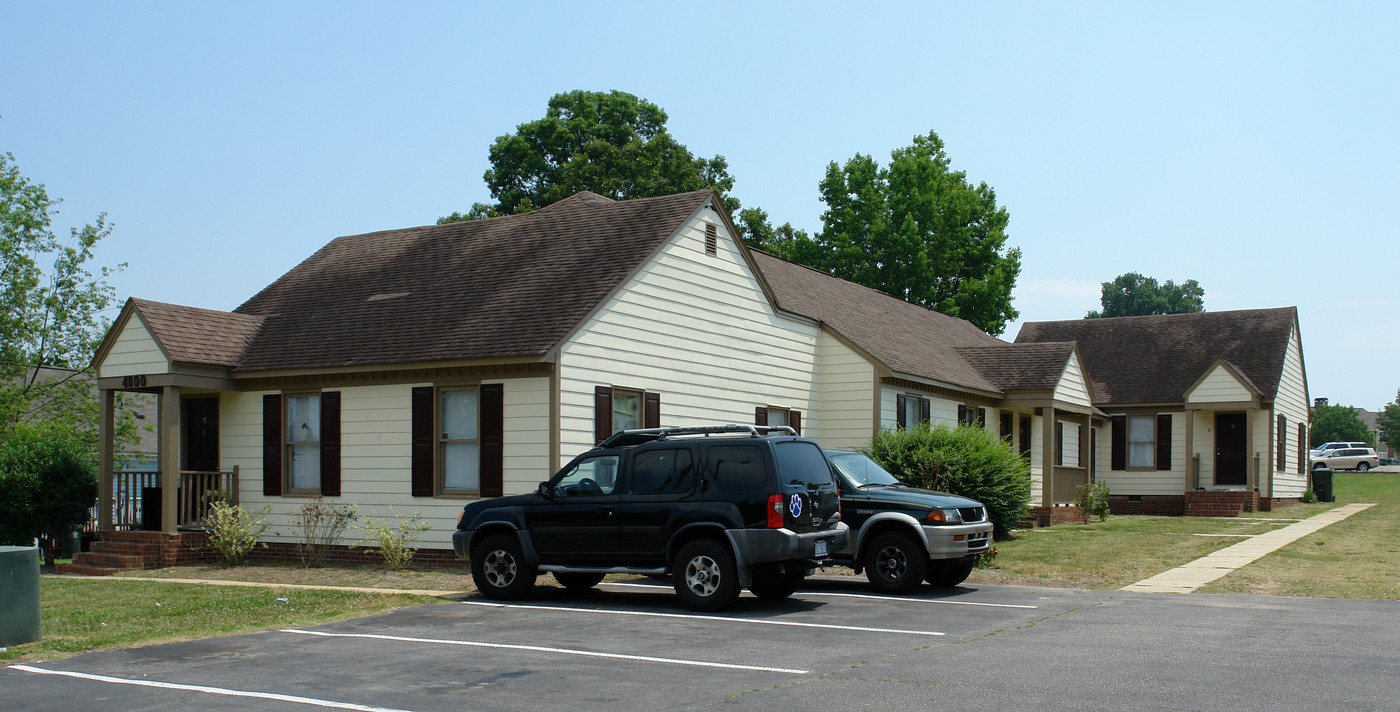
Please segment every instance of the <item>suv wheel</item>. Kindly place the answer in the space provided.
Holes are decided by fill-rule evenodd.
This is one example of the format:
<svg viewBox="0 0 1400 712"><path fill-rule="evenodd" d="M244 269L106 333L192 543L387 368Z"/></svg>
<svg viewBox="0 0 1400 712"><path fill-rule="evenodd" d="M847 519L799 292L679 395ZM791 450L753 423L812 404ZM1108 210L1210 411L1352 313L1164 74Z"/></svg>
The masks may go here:
<svg viewBox="0 0 1400 712"><path fill-rule="evenodd" d="M801 584L805 578L805 571L794 571L785 573L772 573L766 576L755 575L749 590L757 597L766 600L780 600L791 596Z"/></svg>
<svg viewBox="0 0 1400 712"><path fill-rule="evenodd" d="M1369 463L1363 461L1363 462L1358 463L1357 468L1358 472L1367 472L1370 468Z"/></svg>
<svg viewBox="0 0 1400 712"><path fill-rule="evenodd" d="M927 578L928 583L936 587L950 587L958 585L965 581L975 567L976 559L954 562L930 572Z"/></svg>
<svg viewBox="0 0 1400 712"><path fill-rule="evenodd" d="M911 592L923 581L928 565L925 551L913 538L901 532L888 532L878 536L867 549L864 565L867 578L872 585L881 592L895 594L906 594Z"/></svg>
<svg viewBox="0 0 1400 712"><path fill-rule="evenodd" d="M571 591L582 591L589 590L604 578L603 573L559 572L555 571L552 575L563 587Z"/></svg>
<svg viewBox="0 0 1400 712"><path fill-rule="evenodd" d="M471 563L472 578L477 588L485 597L497 600L520 600L533 587L537 573L534 567L526 563L518 540L514 535L498 534L486 538L473 552Z"/></svg>
<svg viewBox="0 0 1400 712"><path fill-rule="evenodd" d="M723 545L711 539L701 539L690 542L681 548L673 563L674 589L686 607L700 611L718 611L737 598L739 591L737 569L732 553Z"/></svg>

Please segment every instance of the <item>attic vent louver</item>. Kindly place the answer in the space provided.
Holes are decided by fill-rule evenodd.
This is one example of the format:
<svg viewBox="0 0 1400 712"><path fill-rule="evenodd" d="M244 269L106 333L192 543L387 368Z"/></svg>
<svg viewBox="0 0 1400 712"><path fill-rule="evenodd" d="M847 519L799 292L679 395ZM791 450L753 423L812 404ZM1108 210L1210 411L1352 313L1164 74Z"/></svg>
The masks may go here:
<svg viewBox="0 0 1400 712"><path fill-rule="evenodd" d="M390 293L370 295L367 299L368 302L374 302L398 299L407 296L410 292L398 292L396 293Z"/></svg>
<svg viewBox="0 0 1400 712"><path fill-rule="evenodd" d="M717 255L717 227L711 223L706 224L705 248L706 254L713 256Z"/></svg>

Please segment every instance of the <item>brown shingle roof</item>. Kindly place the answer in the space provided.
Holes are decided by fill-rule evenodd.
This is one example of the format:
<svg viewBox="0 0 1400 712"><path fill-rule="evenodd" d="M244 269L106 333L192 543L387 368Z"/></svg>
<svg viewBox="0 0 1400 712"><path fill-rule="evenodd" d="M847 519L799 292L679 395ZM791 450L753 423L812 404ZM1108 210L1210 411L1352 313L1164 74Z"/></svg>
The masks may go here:
<svg viewBox="0 0 1400 712"><path fill-rule="evenodd" d="M1298 319L1295 307L1166 315L1024 323L1015 343L1076 341L1095 389L1096 405L1183 402L1186 390L1219 358L1228 361L1256 387L1265 398L1274 398L1280 381L1289 337Z"/></svg>
<svg viewBox="0 0 1400 712"><path fill-rule="evenodd" d="M958 347L957 352L980 371L988 380L1004 391L1025 390L1054 390L1074 353L1075 344L1071 342L1047 342L1043 343L1027 343L988 347Z"/></svg>
<svg viewBox="0 0 1400 712"><path fill-rule="evenodd" d="M262 316L266 318L237 371L325 367L543 355L552 348L692 214L716 194L709 190L619 202L586 191L526 214L349 236L334 240L236 309L237 314Z"/></svg>
<svg viewBox="0 0 1400 712"><path fill-rule="evenodd" d="M238 364L245 350L263 323L262 317L171 304L132 298L131 303L158 342L174 362L231 367Z"/></svg>
<svg viewBox="0 0 1400 712"><path fill-rule="evenodd" d="M757 251L751 253L782 309L823 322L867 352L893 371L978 390L998 392L999 388L957 353L960 347L1008 348L1008 344L987 334L968 322L902 300L881 292Z"/></svg>

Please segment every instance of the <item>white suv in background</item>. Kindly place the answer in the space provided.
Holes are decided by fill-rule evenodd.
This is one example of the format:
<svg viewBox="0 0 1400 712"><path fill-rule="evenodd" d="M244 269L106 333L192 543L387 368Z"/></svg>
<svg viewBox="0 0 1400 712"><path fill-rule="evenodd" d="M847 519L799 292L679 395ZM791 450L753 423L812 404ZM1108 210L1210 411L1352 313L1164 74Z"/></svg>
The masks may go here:
<svg viewBox="0 0 1400 712"><path fill-rule="evenodd" d="M1342 449L1356 449L1369 447L1368 443L1356 441L1340 441L1336 442L1326 442L1310 450L1310 457L1316 459L1327 455L1335 450Z"/></svg>
<svg viewBox="0 0 1400 712"><path fill-rule="evenodd" d="M1324 465L1333 470L1352 469L1365 472L1372 468L1379 466L1379 458L1375 450L1365 447L1359 448L1338 448L1326 453L1320 457L1314 458L1312 467L1316 468Z"/></svg>

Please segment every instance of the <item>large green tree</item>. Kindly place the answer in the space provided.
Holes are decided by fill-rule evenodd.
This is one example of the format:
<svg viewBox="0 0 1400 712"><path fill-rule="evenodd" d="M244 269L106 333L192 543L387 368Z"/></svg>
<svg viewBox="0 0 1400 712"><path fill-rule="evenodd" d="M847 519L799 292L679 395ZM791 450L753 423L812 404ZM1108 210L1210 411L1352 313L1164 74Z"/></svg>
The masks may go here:
<svg viewBox="0 0 1400 712"><path fill-rule="evenodd" d="M598 92L577 90L552 96L544 118L519 125L515 133L499 136L489 150L490 168L483 174L495 204L475 203L465 214L460 212L438 219L440 223L532 211L585 189L615 199L641 198L711 188L727 193L734 184L723 156L696 157L666 130L667 113L653 103L622 91ZM726 196L726 206L733 215L739 211L739 202Z"/></svg>
<svg viewBox="0 0 1400 712"><path fill-rule="evenodd" d="M1312 426L1309 440L1312 448L1326 442L1343 441L1363 441L1374 445L1373 435L1357 414L1355 408L1349 406L1328 404L1315 407L1312 412Z"/></svg>
<svg viewBox="0 0 1400 712"><path fill-rule="evenodd" d="M1400 451L1400 389L1398 389L1396 399L1383 407L1377 418L1378 430L1382 440L1395 450Z"/></svg>
<svg viewBox="0 0 1400 712"><path fill-rule="evenodd" d="M933 132L914 138L912 145L894 150L889 165L882 167L870 156L858 154L841 166L831 161L818 188L826 205L822 232L810 237L795 232L777 239L779 255L938 311L967 320L992 335L1000 334L1019 313L1013 308L1011 293L1021 269L1021 250L1007 246L1008 212L997 203L994 190L984 182L973 185L962 171L952 171L943 141Z"/></svg>
<svg viewBox="0 0 1400 712"><path fill-rule="evenodd" d="M54 233L53 222L60 201L49 197L43 184L34 183L21 173L12 154L0 154L0 438L23 424L65 423L76 432L89 452L96 453L97 397L87 366L108 324L102 314L115 300L115 291L107 279L126 265L93 267L93 249L111 232L104 213L93 223L72 229L66 241ZM133 422L126 418L120 423L127 438L135 437Z"/></svg>
<svg viewBox="0 0 1400 712"><path fill-rule="evenodd" d="M1135 272L1121 274L1111 282L1101 282L1101 301L1102 309L1088 312L1085 318L1100 318L1205 312L1203 299L1204 291L1194 279L1189 279L1179 285L1170 280L1159 284L1155 278L1147 277Z"/></svg>

